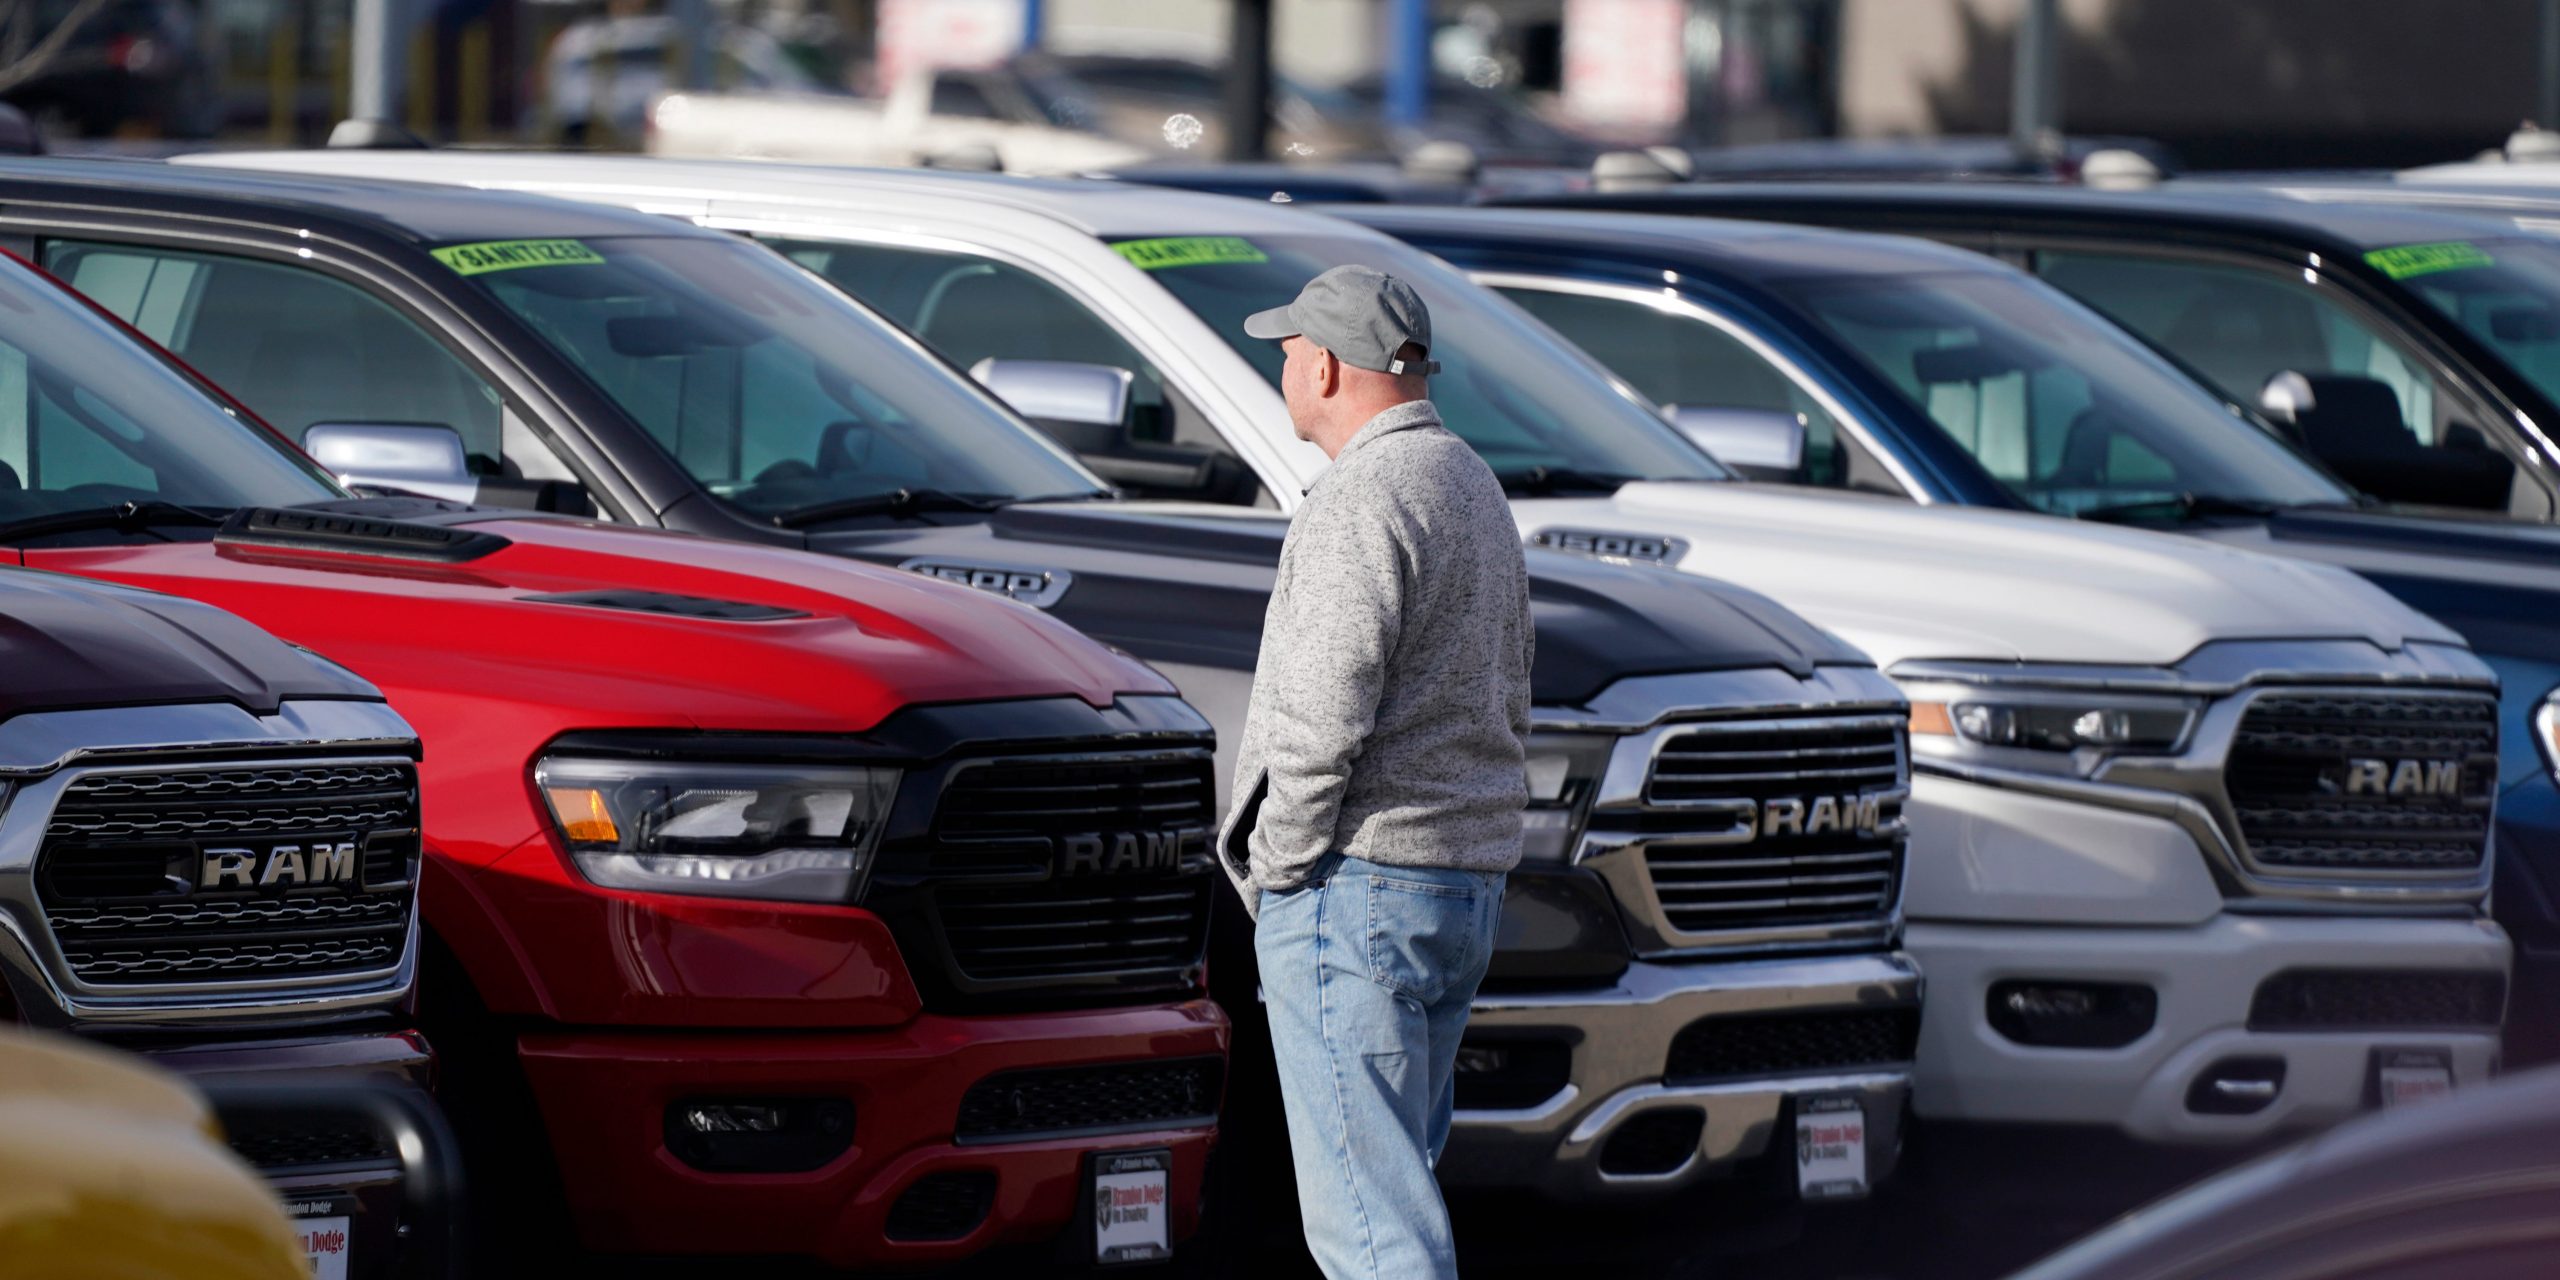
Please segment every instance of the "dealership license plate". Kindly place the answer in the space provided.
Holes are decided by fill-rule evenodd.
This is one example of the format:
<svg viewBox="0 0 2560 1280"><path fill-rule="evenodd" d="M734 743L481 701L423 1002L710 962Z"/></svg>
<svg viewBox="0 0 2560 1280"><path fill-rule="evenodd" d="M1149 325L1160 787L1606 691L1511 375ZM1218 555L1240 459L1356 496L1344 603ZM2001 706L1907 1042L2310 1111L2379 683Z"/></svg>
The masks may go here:
<svg viewBox="0 0 2560 1280"><path fill-rule="evenodd" d="M298 1242L303 1250L314 1280L345 1280L349 1275L352 1197L315 1197L307 1199L287 1201L286 1206Z"/></svg>
<svg viewBox="0 0 2560 1280"><path fill-rule="evenodd" d="M1799 1099L1796 1106L1796 1150L1800 1196L1806 1200L1852 1199L1868 1194L1867 1132L1866 1119L1859 1098L1847 1095L1823 1095Z"/></svg>
<svg viewBox="0 0 2560 1280"><path fill-rule="evenodd" d="M1171 1258L1169 1230L1171 1151L1155 1150L1095 1153L1091 1158L1095 1227L1095 1258L1099 1264L1133 1263Z"/></svg>
<svg viewBox="0 0 2560 1280"><path fill-rule="evenodd" d="M2441 1049L2379 1048L2373 1054L2374 1095L2379 1108L2388 1109L2447 1095L2453 1090L2454 1080L2451 1053Z"/></svg>

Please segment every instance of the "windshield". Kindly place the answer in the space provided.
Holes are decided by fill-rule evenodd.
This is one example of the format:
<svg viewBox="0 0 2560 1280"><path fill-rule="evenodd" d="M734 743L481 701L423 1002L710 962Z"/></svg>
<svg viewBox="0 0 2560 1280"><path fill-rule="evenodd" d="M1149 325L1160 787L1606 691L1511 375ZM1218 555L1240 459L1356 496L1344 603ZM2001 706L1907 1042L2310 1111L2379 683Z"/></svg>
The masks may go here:
<svg viewBox="0 0 2560 1280"><path fill-rule="evenodd" d="M590 379L709 491L755 517L780 518L868 496L924 489L1002 501L1083 496L1098 492L1100 483L907 336L774 254L741 240L635 237L450 246L435 255L486 291Z"/></svg>
<svg viewBox="0 0 2560 1280"><path fill-rule="evenodd" d="M1409 281L1431 309L1432 357L1443 365L1429 391L1448 427L1475 448L1507 483L1544 471L1629 480L1701 480L1726 478L1720 467L1535 321L1439 262L1400 244L1319 236L1130 239L1116 242L1123 256L1144 269L1278 388L1283 356L1279 343L1247 337L1241 325L1248 314L1288 302L1312 276L1345 262L1370 265Z"/></svg>
<svg viewBox="0 0 2560 1280"><path fill-rule="evenodd" d="M2369 252L2365 259L2492 349L2514 370L2545 395L2560 400L2560 248L2540 241L2515 239L2406 246Z"/></svg>
<svg viewBox="0 0 2560 1280"><path fill-rule="evenodd" d="M2060 293L2031 281L1975 271L1825 280L1796 287L1795 302L2025 504L2060 515L2204 497L2269 507L2350 501L2348 492L2274 436L2248 423L2160 358Z"/></svg>
<svg viewBox="0 0 2560 1280"><path fill-rule="evenodd" d="M92 309L12 262L0 268L0 524L135 504L166 503L216 511L252 506L287 506L346 497L325 473L262 429L234 417L193 382Z"/></svg>

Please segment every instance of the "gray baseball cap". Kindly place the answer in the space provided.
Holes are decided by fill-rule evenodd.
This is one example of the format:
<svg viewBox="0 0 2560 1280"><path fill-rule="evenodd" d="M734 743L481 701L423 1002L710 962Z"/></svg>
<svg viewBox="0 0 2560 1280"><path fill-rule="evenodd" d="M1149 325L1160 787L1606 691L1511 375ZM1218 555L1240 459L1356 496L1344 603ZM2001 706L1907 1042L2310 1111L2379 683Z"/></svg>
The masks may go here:
<svg viewBox="0 0 2560 1280"><path fill-rule="evenodd" d="M1340 265L1317 275L1289 305L1248 315L1242 327L1250 337L1275 340L1300 335L1355 367L1396 374L1439 372L1438 361L1398 361L1395 353L1408 341L1428 351L1431 341L1430 317L1423 301L1409 284L1375 269L1359 265Z"/></svg>

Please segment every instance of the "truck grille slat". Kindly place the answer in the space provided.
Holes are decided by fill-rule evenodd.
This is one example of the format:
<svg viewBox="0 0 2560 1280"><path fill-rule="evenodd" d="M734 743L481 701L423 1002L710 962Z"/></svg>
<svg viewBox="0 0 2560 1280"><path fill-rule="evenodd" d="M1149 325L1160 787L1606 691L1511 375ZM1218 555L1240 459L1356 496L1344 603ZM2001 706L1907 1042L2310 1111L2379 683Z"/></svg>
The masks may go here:
<svg viewBox="0 0 2560 1280"><path fill-rule="evenodd" d="M419 815L414 767L404 763L347 762L256 766L179 764L101 770L71 780L54 804L36 860L37 900L73 977L93 984L139 984L325 976L384 970L398 964L411 926ZM244 858L260 874L221 882L198 879L208 856ZM326 866L315 861L323 845L334 849Z"/></svg>
<svg viewBox="0 0 2560 1280"><path fill-rule="evenodd" d="M1669 835L1648 844L1645 868L1664 919L1678 933L1711 935L1886 919L1899 901L1904 839L1901 817L1907 770L1902 725L1892 718L1821 716L1727 728L1709 722L1669 735L1656 752L1644 794L1649 805L1668 812L1689 806L1723 809L1737 830L1712 842L1686 842Z"/></svg>
<svg viewBox="0 0 2560 1280"><path fill-rule="evenodd" d="M2266 694L2252 702L2243 716L2226 763L2224 781L2245 847L2257 864L2295 874L2335 871L2467 872L2479 866L2488 847L2492 796L2498 779L2496 703L2488 696L2466 693L2340 691Z"/></svg>

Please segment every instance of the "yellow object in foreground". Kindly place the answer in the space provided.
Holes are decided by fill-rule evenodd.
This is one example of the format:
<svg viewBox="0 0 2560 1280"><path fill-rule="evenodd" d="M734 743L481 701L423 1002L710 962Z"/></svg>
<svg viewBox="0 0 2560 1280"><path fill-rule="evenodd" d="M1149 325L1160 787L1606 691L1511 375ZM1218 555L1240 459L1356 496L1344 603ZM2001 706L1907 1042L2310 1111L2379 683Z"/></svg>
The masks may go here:
<svg viewBox="0 0 2560 1280"><path fill-rule="evenodd" d="M208 1107L176 1078L128 1055L57 1036L0 1028L0 1280L302 1280L310 1274L290 1225L265 1183L222 1145Z"/></svg>

